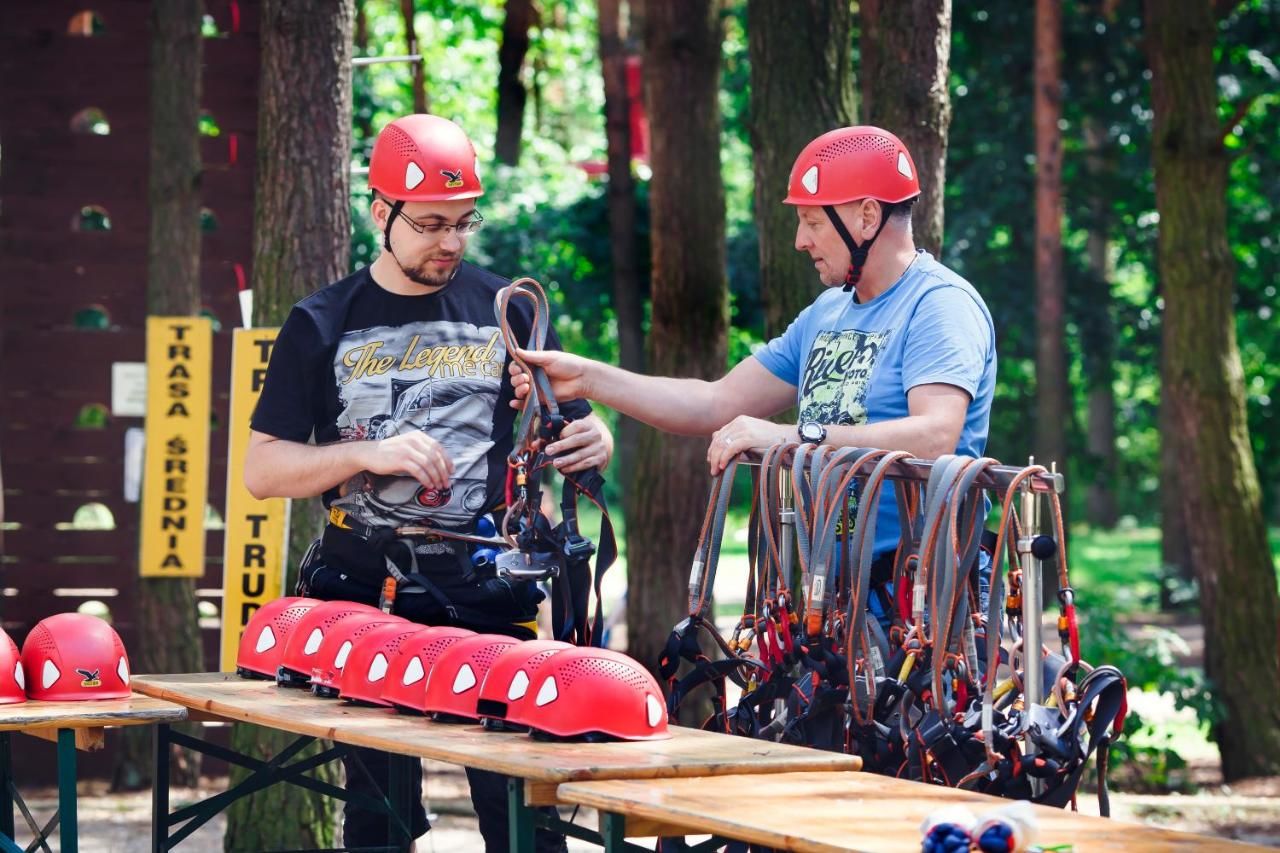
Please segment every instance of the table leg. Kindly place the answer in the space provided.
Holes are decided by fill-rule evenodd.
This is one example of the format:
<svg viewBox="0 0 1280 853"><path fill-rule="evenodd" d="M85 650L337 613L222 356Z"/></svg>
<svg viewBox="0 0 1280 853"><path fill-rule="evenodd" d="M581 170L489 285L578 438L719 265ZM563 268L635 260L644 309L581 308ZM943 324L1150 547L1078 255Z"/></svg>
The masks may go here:
<svg viewBox="0 0 1280 853"><path fill-rule="evenodd" d="M12 839L15 831L14 814L14 804L11 791L12 779L10 732L0 732L0 835Z"/></svg>
<svg viewBox="0 0 1280 853"><path fill-rule="evenodd" d="M535 816L534 809L525 803L524 788L524 780L510 776L508 780L508 814L510 849L512 853L535 853Z"/></svg>
<svg viewBox="0 0 1280 853"><path fill-rule="evenodd" d="M625 816L605 811L602 815L601 833L603 846L605 853L621 853L625 848Z"/></svg>
<svg viewBox="0 0 1280 853"><path fill-rule="evenodd" d="M58 760L59 802L60 827L59 834L62 853L78 853L77 786L75 731L72 729L58 729Z"/></svg>
<svg viewBox="0 0 1280 853"><path fill-rule="evenodd" d="M151 846L154 853L165 853L168 849L170 768L169 755L169 737L170 727L166 724L156 724L153 729L153 771L152 794L152 839Z"/></svg>

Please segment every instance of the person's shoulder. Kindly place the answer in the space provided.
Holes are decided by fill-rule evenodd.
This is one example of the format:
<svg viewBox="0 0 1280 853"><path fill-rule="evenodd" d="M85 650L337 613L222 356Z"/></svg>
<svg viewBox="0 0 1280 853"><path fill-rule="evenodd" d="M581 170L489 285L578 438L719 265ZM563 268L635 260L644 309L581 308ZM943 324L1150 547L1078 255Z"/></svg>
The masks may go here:
<svg viewBox="0 0 1280 853"><path fill-rule="evenodd" d="M932 301L943 302L954 300L962 303L970 302L989 318L989 311L980 293L970 282L954 270L938 261L926 252L921 252L914 265L912 278L915 285L914 289L921 300L927 297Z"/></svg>
<svg viewBox="0 0 1280 853"><path fill-rule="evenodd" d="M295 304L294 309L315 318L320 317L336 306L348 303L360 286L372 278L368 267L362 268L343 278L313 292Z"/></svg>

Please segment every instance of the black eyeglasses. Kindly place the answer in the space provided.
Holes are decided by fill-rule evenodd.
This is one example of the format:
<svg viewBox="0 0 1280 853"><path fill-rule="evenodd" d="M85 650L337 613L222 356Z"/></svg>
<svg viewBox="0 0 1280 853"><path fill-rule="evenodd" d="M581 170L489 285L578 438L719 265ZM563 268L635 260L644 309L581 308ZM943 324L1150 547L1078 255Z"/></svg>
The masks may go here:
<svg viewBox="0 0 1280 853"><path fill-rule="evenodd" d="M411 218L402 211L396 211L416 233L437 238L443 238L455 230L460 237L465 238L479 231L483 226L484 220L478 211L472 213L468 218L453 224L442 222L421 223Z"/></svg>

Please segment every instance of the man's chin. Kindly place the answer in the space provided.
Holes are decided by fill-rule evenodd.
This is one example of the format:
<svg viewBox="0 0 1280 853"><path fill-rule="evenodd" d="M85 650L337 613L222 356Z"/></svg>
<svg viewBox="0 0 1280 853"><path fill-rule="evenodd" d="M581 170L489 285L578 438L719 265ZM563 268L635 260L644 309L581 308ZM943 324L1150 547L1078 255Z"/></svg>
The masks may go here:
<svg viewBox="0 0 1280 853"><path fill-rule="evenodd" d="M428 287L441 287L448 284L457 271L456 264L442 271L434 270L430 271L423 267L402 270L408 278L418 284Z"/></svg>

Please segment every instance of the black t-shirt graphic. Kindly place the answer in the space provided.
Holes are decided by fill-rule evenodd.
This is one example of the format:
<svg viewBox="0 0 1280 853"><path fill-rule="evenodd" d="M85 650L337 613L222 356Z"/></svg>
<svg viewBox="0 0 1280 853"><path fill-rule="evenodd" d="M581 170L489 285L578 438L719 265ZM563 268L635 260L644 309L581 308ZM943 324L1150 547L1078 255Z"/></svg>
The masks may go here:
<svg viewBox="0 0 1280 853"><path fill-rule="evenodd" d="M501 504L517 411L509 406L513 393L508 371L509 357L494 316L494 297L509 281L465 262L448 286L432 294L401 296L379 288L366 268L309 296L292 309L273 347L267 378L251 423L254 430L279 438L303 443L314 435L316 443L382 439L420 429L440 443L455 465L451 489L443 493L429 490L410 477L361 475L348 483L341 497L336 487L324 495L325 504L341 508L366 524L385 527L424 523L450 528L469 527L477 516ZM523 300L511 303L511 323L518 341L528 341L532 311ZM584 400L561 403L565 418L580 419L592 411ZM558 338L551 332L546 346L560 349Z"/></svg>

